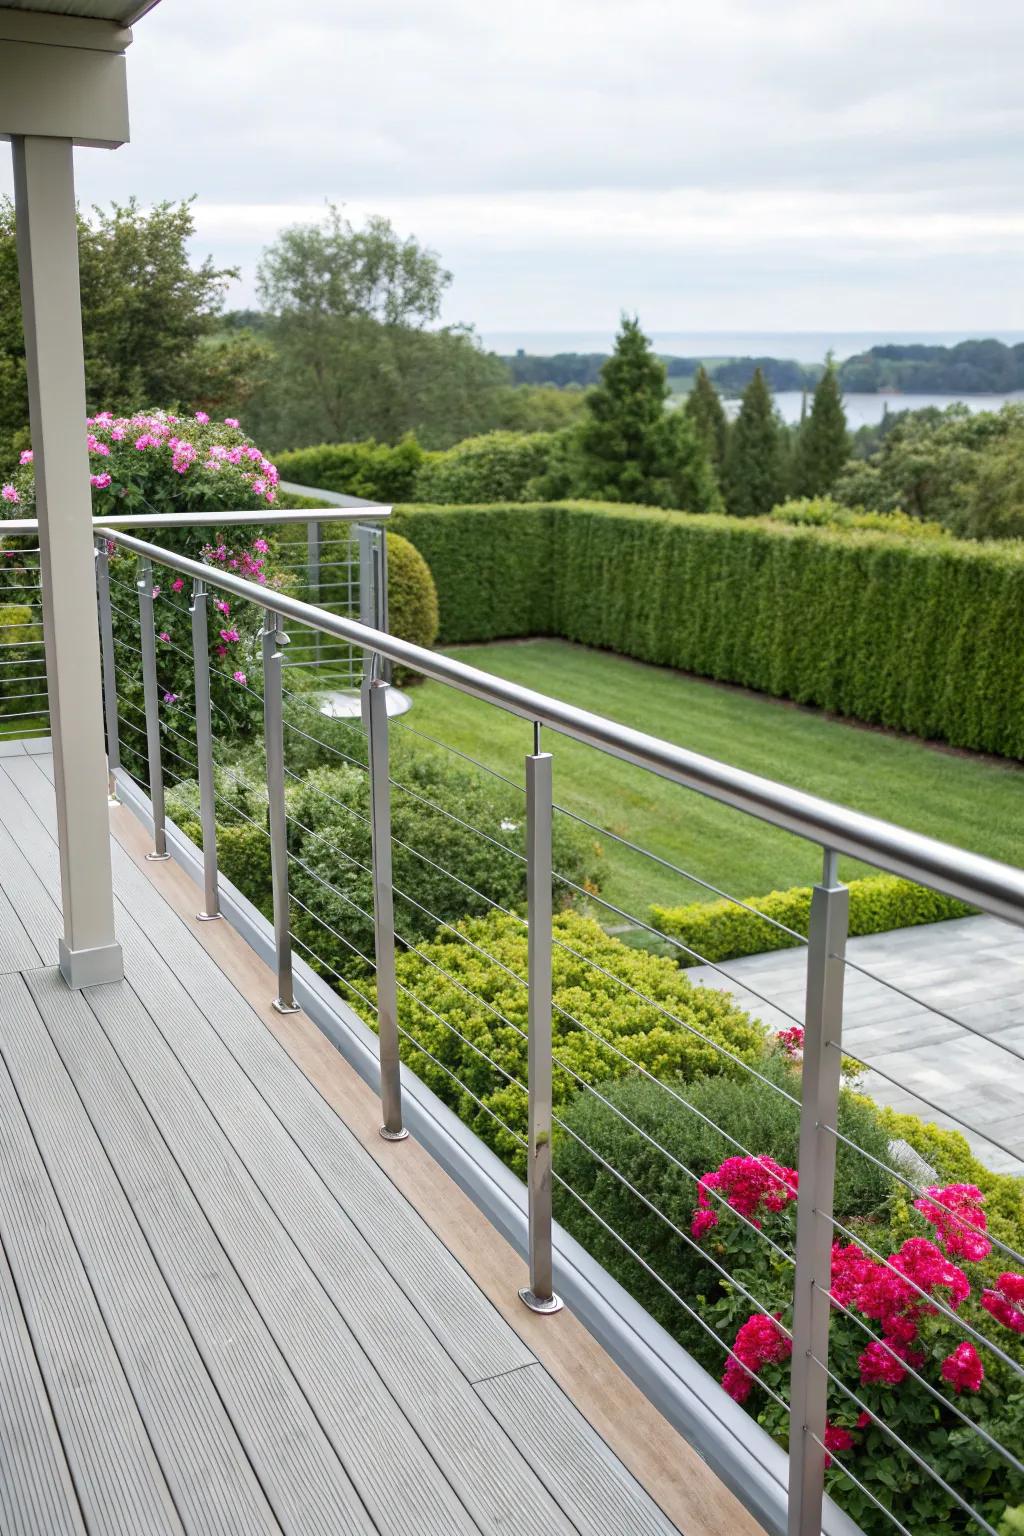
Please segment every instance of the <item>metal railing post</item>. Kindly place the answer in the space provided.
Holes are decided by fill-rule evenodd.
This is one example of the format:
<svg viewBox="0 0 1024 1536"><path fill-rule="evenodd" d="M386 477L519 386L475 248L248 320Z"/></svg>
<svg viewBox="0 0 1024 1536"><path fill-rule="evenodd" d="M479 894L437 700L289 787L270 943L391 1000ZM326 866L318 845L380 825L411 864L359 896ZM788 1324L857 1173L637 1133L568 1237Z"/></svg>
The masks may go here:
<svg viewBox="0 0 1024 1536"><path fill-rule="evenodd" d="M359 524L357 528L359 559L359 623L386 633L388 629L386 529L372 524ZM372 666L377 669L376 674L390 682L392 668L389 660L364 653L364 672L368 674Z"/></svg>
<svg viewBox="0 0 1024 1536"><path fill-rule="evenodd" d="M116 771L120 764L120 750L117 705L115 657L109 575L109 558L105 539L100 539L95 547L97 598L101 649L102 679L108 771L108 800L113 805L119 804L116 793Z"/></svg>
<svg viewBox="0 0 1024 1536"><path fill-rule="evenodd" d="M837 879L838 854L826 848L821 883L813 888L809 930L800 1136L790 1409L788 1536L820 1536L824 1490L825 1454L823 1447L827 1413L832 1227L836 1152L835 1136L824 1128L837 1125L842 1063L841 1051L846 940L848 928L849 892Z"/></svg>
<svg viewBox="0 0 1024 1536"><path fill-rule="evenodd" d="M362 710L367 742L370 783L374 929L380 1073L380 1092L383 1121L379 1134L386 1140L399 1141L409 1136L403 1126L397 1006L393 896L389 746L387 700L389 684L371 675L362 684Z"/></svg>
<svg viewBox="0 0 1024 1536"><path fill-rule="evenodd" d="M521 1299L533 1312L556 1313L563 1305L553 1290L552 1216L552 779L552 754L540 752L540 726L535 726L535 753L526 757L526 823L528 944L528 1144L529 1286L518 1291Z"/></svg>
<svg viewBox="0 0 1024 1536"><path fill-rule="evenodd" d="M321 522L313 518L307 524L307 579L311 602L320 607L321 601L321 569L322 541ZM319 663L321 653L322 633L317 628L314 632L314 646L315 662Z"/></svg>
<svg viewBox="0 0 1024 1536"><path fill-rule="evenodd" d="M199 921L210 921L221 917L220 905L216 832L216 813L213 761L212 715L208 628L208 591L205 581L194 577L191 608L197 759L204 870L204 909L196 914Z"/></svg>
<svg viewBox="0 0 1024 1536"><path fill-rule="evenodd" d="M139 559L137 582L140 617L140 640L146 728L149 792L153 823L154 850L145 856L153 862L170 858L166 844L164 788L160 729L152 566L149 558L144 556Z"/></svg>
<svg viewBox="0 0 1024 1536"><path fill-rule="evenodd" d="M284 776L282 652L288 641L278 617L265 609L262 643L264 683L264 731L268 798L275 947L278 993L273 1005L280 1014L300 1011L294 999L290 917L287 829Z"/></svg>

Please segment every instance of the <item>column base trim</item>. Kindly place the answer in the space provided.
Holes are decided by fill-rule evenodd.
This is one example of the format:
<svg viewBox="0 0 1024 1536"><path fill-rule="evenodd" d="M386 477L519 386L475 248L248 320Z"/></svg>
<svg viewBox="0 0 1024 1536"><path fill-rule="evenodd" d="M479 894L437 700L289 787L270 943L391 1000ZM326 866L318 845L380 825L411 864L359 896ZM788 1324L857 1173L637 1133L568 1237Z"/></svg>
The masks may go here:
<svg viewBox="0 0 1024 1536"><path fill-rule="evenodd" d="M116 942L103 946L77 950L70 949L62 937L59 941L59 969L67 984L74 989L78 989L120 981L124 979L124 966L121 945Z"/></svg>

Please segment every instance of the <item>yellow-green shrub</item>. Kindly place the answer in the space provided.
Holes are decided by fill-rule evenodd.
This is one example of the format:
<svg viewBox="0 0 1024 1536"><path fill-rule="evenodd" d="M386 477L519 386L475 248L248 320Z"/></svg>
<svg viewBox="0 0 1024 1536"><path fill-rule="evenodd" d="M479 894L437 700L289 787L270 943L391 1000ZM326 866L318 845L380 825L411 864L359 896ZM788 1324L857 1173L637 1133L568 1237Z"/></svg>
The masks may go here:
<svg viewBox="0 0 1024 1536"><path fill-rule="evenodd" d="M773 925L780 922L803 936L808 934L812 889L806 886L746 899L746 908L726 899L677 907L651 906L650 912L652 924L697 952L693 955L678 951L677 958L681 966L699 964L701 958L714 962L796 946L800 939ZM884 875L849 882L849 935L866 935L969 915L973 910L967 904L894 876ZM775 920L768 923L756 914Z"/></svg>

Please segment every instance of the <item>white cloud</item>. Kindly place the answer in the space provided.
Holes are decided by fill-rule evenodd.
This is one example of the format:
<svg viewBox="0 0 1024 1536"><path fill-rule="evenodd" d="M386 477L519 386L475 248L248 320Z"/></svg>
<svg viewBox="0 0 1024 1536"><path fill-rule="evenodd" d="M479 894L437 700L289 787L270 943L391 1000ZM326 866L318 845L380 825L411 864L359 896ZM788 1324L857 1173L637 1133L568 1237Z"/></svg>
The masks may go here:
<svg viewBox="0 0 1024 1536"><path fill-rule="evenodd" d="M166 0L139 25L129 59L134 143L113 155L82 152L79 177L84 200L197 196L199 247L246 269L239 297L249 297L259 248L287 223L319 216L327 199L345 203L351 216L380 211L437 248L456 276L448 313L488 328L610 325L621 307L636 308L651 326L779 325L892 326L938 328L1024 325L1018 270L1024 246L1019 190L1024 118L1018 83L1024 11L1015 0L989 0L981 20L971 8L889 0L717 0L711 5L675 0L518 0L513 8L460 0L307 0L298 8L272 0Z"/></svg>

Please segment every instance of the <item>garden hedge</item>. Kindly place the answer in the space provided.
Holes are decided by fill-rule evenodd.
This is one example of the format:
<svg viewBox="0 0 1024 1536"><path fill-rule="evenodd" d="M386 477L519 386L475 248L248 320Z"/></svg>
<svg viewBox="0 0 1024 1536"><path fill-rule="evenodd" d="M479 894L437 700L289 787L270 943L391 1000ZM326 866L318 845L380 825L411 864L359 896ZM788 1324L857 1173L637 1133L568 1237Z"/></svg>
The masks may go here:
<svg viewBox="0 0 1024 1536"><path fill-rule="evenodd" d="M700 964L700 957L715 962L797 946L799 939L755 915L761 913L807 937L812 894L809 886L746 899L751 912L727 899L675 907L651 906L651 922L666 934L684 943L698 953L676 952L677 962L684 966ZM849 935L860 936L970 915L975 910L965 903L894 876L887 875L849 881Z"/></svg>
<svg viewBox="0 0 1024 1536"><path fill-rule="evenodd" d="M903 537L897 533L570 503L443 508L403 505L393 523L425 556L438 587L443 644L547 633L803 703L863 721L1010 757L1024 757L1024 544L981 544L953 539Z"/></svg>

